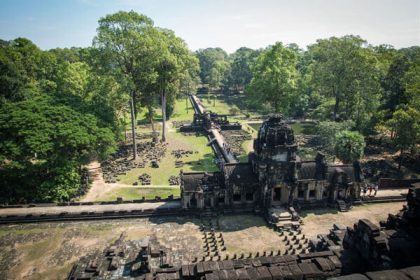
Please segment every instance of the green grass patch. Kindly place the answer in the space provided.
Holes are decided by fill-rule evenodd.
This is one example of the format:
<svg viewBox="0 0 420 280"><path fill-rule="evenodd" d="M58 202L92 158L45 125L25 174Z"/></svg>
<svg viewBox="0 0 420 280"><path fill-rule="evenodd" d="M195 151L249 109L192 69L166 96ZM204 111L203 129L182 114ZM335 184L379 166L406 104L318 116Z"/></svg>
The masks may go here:
<svg viewBox="0 0 420 280"><path fill-rule="evenodd" d="M126 200L142 199L143 195L146 199L154 199L156 195L162 198L167 198L170 194L179 197L180 195L180 188L176 186L172 187L167 186L163 187L147 187L144 186L140 187L124 187L118 188L107 194L97 199L103 201L116 201L117 197L121 197Z"/></svg>
<svg viewBox="0 0 420 280"><path fill-rule="evenodd" d="M295 135L303 134L304 135L311 135L316 134L316 125L313 123L292 123L291 126L293 130Z"/></svg>
<svg viewBox="0 0 420 280"><path fill-rule="evenodd" d="M206 109L207 110L220 114L230 114L232 109L238 111L236 112L240 112L240 109L235 105L231 105L227 104L224 98L212 94L212 95L208 96L204 96L204 95L200 96L203 105Z"/></svg>
<svg viewBox="0 0 420 280"><path fill-rule="evenodd" d="M189 99L184 98L180 98L175 101L174 107L174 111L170 119L170 121L190 121L192 122L194 114L194 110Z"/></svg>
<svg viewBox="0 0 420 280"><path fill-rule="evenodd" d="M257 132L258 132L261 126L262 122L260 123L256 123L252 122L254 123L247 123L247 125L251 127Z"/></svg>
<svg viewBox="0 0 420 280"><path fill-rule="evenodd" d="M207 146L208 140L204 135L194 136L185 136L173 129L169 129L167 138L168 146L165 157L159 161L159 168L152 168L151 166L147 166L144 168L136 168L131 170L124 175L119 176L120 180L120 183L132 185L135 182L139 182L138 177L145 172L151 176L151 185L168 185L169 176L177 176L180 174L181 168L184 172L217 171L218 169L214 161L215 156L210 146ZM186 157L179 159L176 158L171 152L178 149L191 150L195 153ZM175 165L175 160L180 160L184 162L184 166L178 169Z"/></svg>

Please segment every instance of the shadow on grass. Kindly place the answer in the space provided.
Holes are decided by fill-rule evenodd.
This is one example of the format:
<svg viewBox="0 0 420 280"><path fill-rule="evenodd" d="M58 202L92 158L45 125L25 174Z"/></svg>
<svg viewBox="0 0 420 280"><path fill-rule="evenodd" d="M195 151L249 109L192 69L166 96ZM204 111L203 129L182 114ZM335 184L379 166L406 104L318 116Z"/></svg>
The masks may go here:
<svg viewBox="0 0 420 280"><path fill-rule="evenodd" d="M204 154L202 158L198 160L186 161L184 163L189 165L192 172L194 171L199 172L199 171L204 172L212 172L217 171L219 170L215 162L216 157L212 154Z"/></svg>

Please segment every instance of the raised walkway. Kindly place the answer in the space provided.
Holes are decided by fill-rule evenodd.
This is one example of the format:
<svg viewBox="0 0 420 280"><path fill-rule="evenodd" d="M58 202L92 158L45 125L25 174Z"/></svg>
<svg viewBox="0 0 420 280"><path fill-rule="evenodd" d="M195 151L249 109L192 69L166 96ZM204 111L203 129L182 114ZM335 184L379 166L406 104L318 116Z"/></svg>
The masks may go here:
<svg viewBox="0 0 420 280"><path fill-rule="evenodd" d="M11 215L25 215L29 214L36 215L57 215L62 213L73 214L85 212L92 212L99 213L109 211L122 211L149 210L153 210L160 209L158 210L175 209L180 208L180 203L179 199L174 201L160 202L127 203L117 204L95 205L85 205L63 206L45 206L14 208L0 208L0 216L4 217Z"/></svg>

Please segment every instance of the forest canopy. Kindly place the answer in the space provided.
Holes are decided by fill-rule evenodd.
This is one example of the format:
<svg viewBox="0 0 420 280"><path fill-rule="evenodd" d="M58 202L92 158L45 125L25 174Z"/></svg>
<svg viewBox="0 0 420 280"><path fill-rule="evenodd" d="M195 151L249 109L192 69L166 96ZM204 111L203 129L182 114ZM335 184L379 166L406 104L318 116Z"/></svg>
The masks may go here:
<svg viewBox="0 0 420 280"><path fill-rule="evenodd" d="M144 15L131 11L104 16L99 21L97 32L91 47L42 50L27 38L18 38L8 41L0 40L0 196L5 202L70 200L76 195L82 178L82 168L93 159L105 160L114 152L126 129L126 119L130 119L134 157L136 156L136 121L140 110L147 110L146 117L153 123L157 109L162 112L163 122L171 118L175 100L186 93L195 91L199 86L208 88L212 92L238 95L244 98L247 108L261 113L280 112L291 118L310 118L320 122L319 129L325 132L323 140L332 152L336 152L345 162L361 156L364 145L363 135L382 133L389 136L402 151L413 149L420 139L420 46L398 49L388 45L373 46L358 36L351 35L340 37L323 38L308 46L288 45L279 42L259 50L243 47L230 54L220 48L207 48L192 52L184 41L171 30L155 26L153 20ZM360 143L348 159L341 148L350 140ZM166 141L165 123L162 127L161 140ZM343 145L335 145L338 139ZM345 133L337 134L345 128Z"/></svg>

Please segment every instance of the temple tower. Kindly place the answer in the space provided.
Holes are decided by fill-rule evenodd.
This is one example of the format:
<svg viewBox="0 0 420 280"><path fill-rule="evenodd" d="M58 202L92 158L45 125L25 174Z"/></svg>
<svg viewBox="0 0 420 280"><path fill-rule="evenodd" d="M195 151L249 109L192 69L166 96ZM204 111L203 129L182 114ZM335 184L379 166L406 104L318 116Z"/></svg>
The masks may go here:
<svg viewBox="0 0 420 280"><path fill-rule="evenodd" d="M257 139L254 140L254 153L251 158L254 172L258 175L261 188L261 202L262 206L268 208L270 207L289 203L290 194L294 189L297 178L297 158L296 156L297 146L292 128L285 122L281 114L269 115L269 117L262 125L259 130Z"/></svg>

